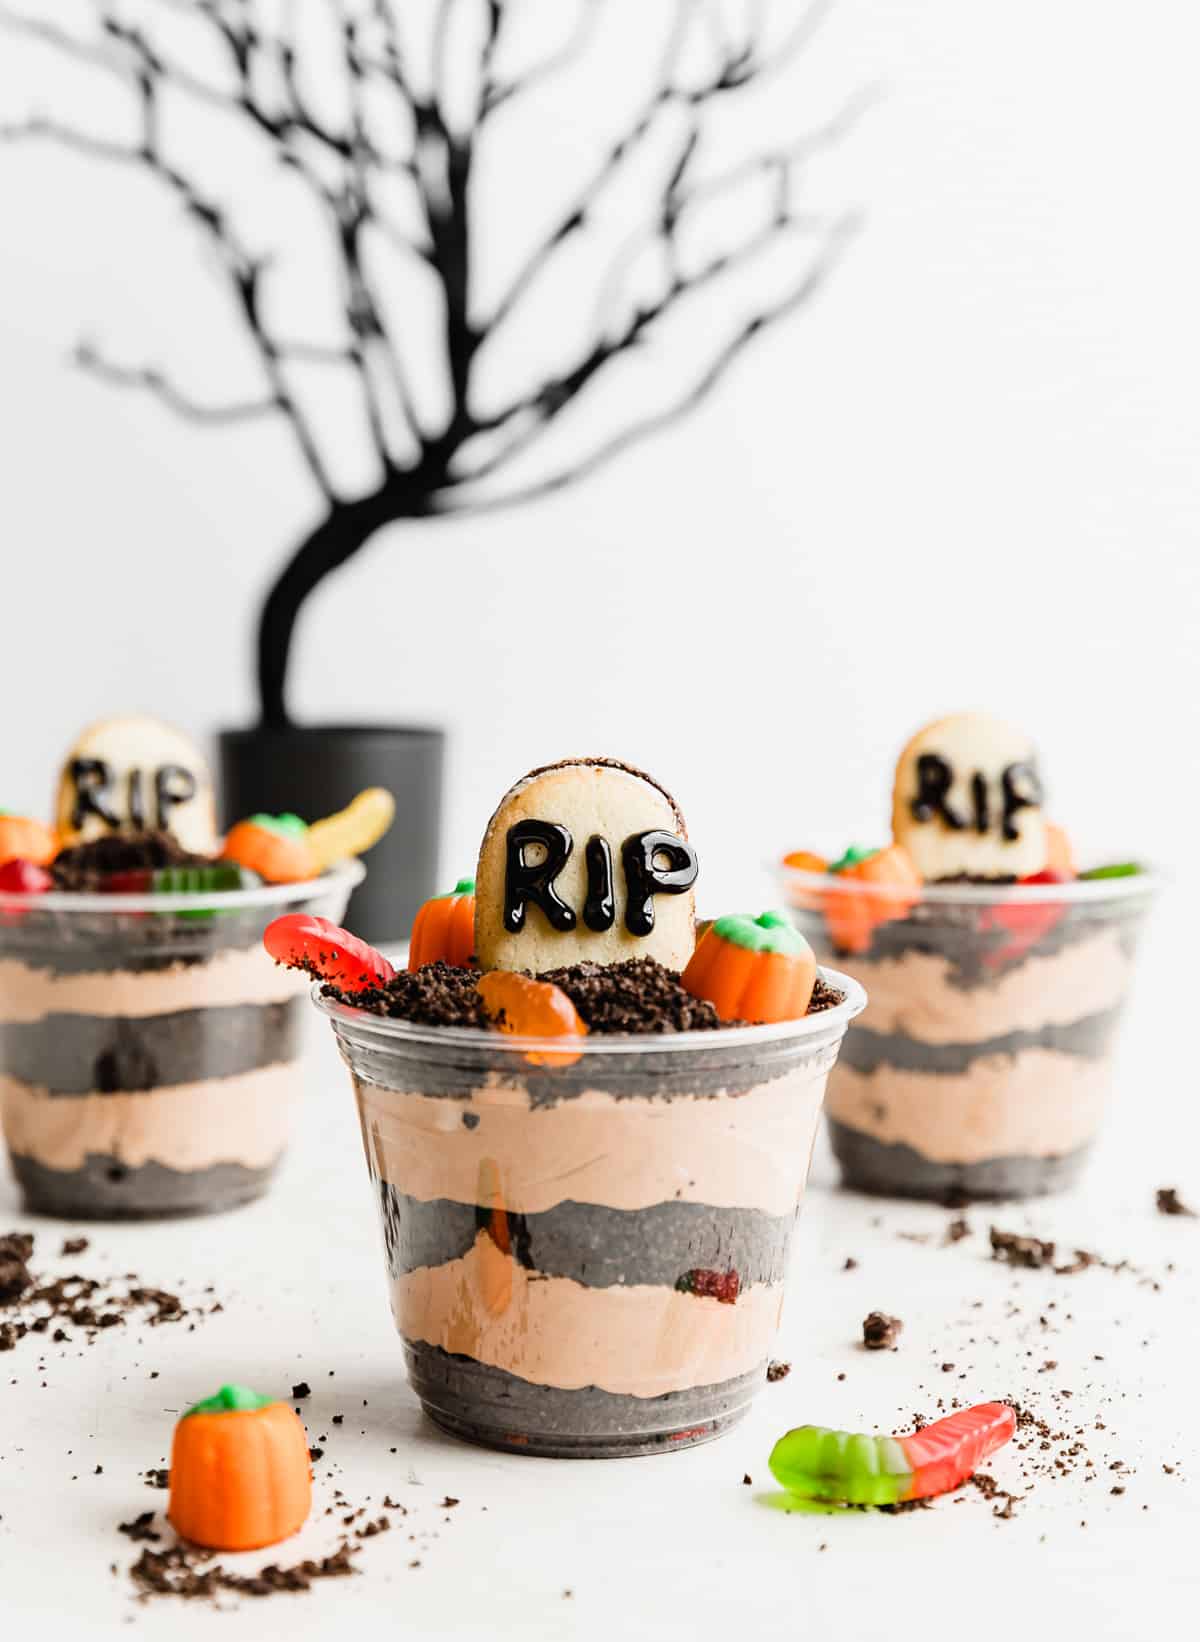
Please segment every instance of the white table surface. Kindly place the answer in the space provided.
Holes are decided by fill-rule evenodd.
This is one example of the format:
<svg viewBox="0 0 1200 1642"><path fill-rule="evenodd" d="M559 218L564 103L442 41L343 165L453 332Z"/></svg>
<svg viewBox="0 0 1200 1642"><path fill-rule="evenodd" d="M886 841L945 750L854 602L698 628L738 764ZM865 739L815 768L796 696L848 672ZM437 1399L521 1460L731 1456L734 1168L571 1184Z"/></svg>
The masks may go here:
<svg viewBox="0 0 1200 1642"><path fill-rule="evenodd" d="M225 1310L187 1326L109 1329L90 1347L47 1345L31 1336L0 1358L0 1620L37 1619L36 1636L256 1639L354 1637L557 1638L878 1637L1143 1639L1174 1619L1177 1636L1193 1635L1200 1564L1200 1460L1195 1393L1200 1345L1200 1222L1156 1214L1154 1187L1173 1184L1200 1203L1195 1077L1154 1003L1170 954L1163 945L1129 1021L1117 1112L1084 1188L1050 1203L968 1211L973 1236L944 1247L945 1210L842 1195L822 1141L804 1210L778 1354L793 1364L789 1378L764 1388L752 1417L721 1441L685 1453L615 1462L555 1462L482 1452L443 1436L424 1420L408 1387L385 1299L379 1237L346 1077L316 1017L298 1141L279 1186L265 1201L228 1217L144 1226L74 1226L22 1216L7 1176L0 1185L0 1231L20 1227L38 1234L37 1269L136 1273L189 1299L213 1282ZM314 1519L297 1539L271 1553L223 1560L246 1568L332 1550L339 1518L322 1516L334 1488L377 1509L387 1492L410 1513L362 1550L359 1577L323 1583L304 1595L232 1600L223 1614L195 1601L136 1602L124 1570L138 1552L115 1525L167 1498L143 1486L142 1472L165 1462L175 1413L231 1378L271 1391L305 1378L314 1394L302 1407L312 1441L321 1440ZM1005 1522L974 1488L912 1514L789 1515L767 1508L769 1446L792 1423L901 1430L939 1395L983 1400L1014 1393L1060 1427L1064 1386L1094 1465L1039 1484ZM1092 1269L1072 1277L1003 1268L987 1258L989 1221L1127 1259L1162 1279L1157 1291L1134 1273ZM863 1315L877 1307L905 1320L899 1351L867 1354L856 1344ZM1006 1450L988 1465L1002 1487L1023 1488L1016 1457ZM73 1231L93 1237L89 1254L64 1264L58 1243ZM1125 1461L1124 1495L1113 1495L1112 1460Z"/></svg>

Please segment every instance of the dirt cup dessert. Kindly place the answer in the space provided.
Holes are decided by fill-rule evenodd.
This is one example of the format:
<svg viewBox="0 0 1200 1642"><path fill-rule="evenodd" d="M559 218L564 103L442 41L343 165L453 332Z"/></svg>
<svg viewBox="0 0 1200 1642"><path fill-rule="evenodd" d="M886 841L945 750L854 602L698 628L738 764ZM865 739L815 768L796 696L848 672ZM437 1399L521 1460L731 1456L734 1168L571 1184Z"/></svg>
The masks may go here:
<svg viewBox="0 0 1200 1642"><path fill-rule="evenodd" d="M893 843L881 849L852 848L832 864L805 851L784 860L785 892L797 924L819 952L844 963L867 988L871 1004L848 1038L830 1085L827 1110L832 1142L846 1185L870 1192L931 1198L1032 1196L1064 1188L1077 1178L1102 1119L1110 1088L1115 1034L1134 971L1136 943L1158 883L1152 873L1131 861L1077 872L1066 835L1045 817L1034 750L1026 737L987 717L971 714L936 721L913 738L900 757L893 794Z"/></svg>
<svg viewBox="0 0 1200 1642"><path fill-rule="evenodd" d="M74 1218L118 1218L213 1212L262 1193L284 1150L303 1025L302 983L272 966L260 949L269 920L291 908L340 917L363 868L350 857L378 837L391 818L391 799L383 793L365 795L340 816L307 827L295 817L254 817L217 839L210 778L198 751L181 735L150 718L124 718L95 726L72 749L62 773L55 826L11 815L0 816L0 1109L11 1164L28 1210Z"/></svg>
<svg viewBox="0 0 1200 1642"><path fill-rule="evenodd" d="M595 1457L656 1452L711 1439L744 1413L761 1382L782 1306L789 1248L828 1074L863 992L852 980L823 971L784 913L719 919L696 941L693 903L698 861L675 802L651 779L612 760L572 760L531 773L507 794L486 829L475 879L421 908L404 974L352 937L311 919L283 918L267 932L267 950L325 980L315 997L331 1021L354 1084L369 1172L382 1219L392 1306L416 1393L437 1424L474 1442L541 1455Z"/></svg>

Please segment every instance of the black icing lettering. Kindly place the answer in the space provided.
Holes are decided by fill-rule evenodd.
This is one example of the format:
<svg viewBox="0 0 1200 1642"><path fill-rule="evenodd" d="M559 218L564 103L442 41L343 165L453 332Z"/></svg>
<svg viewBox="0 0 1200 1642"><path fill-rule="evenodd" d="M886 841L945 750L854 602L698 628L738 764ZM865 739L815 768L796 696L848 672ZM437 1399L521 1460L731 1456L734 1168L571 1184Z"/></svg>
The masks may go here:
<svg viewBox="0 0 1200 1642"><path fill-rule="evenodd" d="M698 873L698 861L692 845L677 835L657 829L630 836L622 845L622 858L626 881L625 925L634 936L648 936L654 928L654 894L682 894L694 886ZM660 856L665 857L669 865L661 868L655 859Z"/></svg>
<svg viewBox="0 0 1200 1642"><path fill-rule="evenodd" d="M1019 836L1019 831L1013 819L1022 808L1039 806L1043 798L1043 789L1036 769L1031 763L1017 762L1006 767L1002 774L1001 785L1003 798L1002 821L1002 834L1007 841L1015 841Z"/></svg>
<svg viewBox="0 0 1200 1642"><path fill-rule="evenodd" d="M89 814L98 817L110 828L117 829L121 824L119 816L114 813L108 802L113 778L110 767L100 759L80 758L72 760L68 772L75 789L75 799L70 818L72 829L80 830Z"/></svg>
<svg viewBox="0 0 1200 1642"><path fill-rule="evenodd" d="M128 811L130 822L139 832L145 829L145 814L143 776L140 768L134 768L129 772L128 783Z"/></svg>
<svg viewBox="0 0 1200 1642"><path fill-rule="evenodd" d="M158 827L165 830L169 827L169 813L171 809L188 801L196 795L198 785L195 775L184 767L177 765L164 765L156 771L154 784Z"/></svg>
<svg viewBox="0 0 1200 1642"><path fill-rule="evenodd" d="M503 922L508 933L519 933L524 927L527 905L531 902L541 910L552 928L565 933L576 926L576 915L554 890L553 882L572 853L573 841L569 830L561 824L531 819L515 823L506 834L505 892ZM525 849L535 843L545 849L544 859L531 863L526 860Z"/></svg>
<svg viewBox="0 0 1200 1642"><path fill-rule="evenodd" d="M613 890L613 869L611 848L607 840L599 835L593 835L588 841L585 850L587 892L583 913L583 921L588 928L596 932L608 930L615 922L615 904Z"/></svg>
<svg viewBox="0 0 1200 1642"><path fill-rule="evenodd" d="M989 826L989 807L987 781L980 772L975 772L971 779L971 791L975 830L981 834L986 834Z"/></svg>
<svg viewBox="0 0 1200 1642"><path fill-rule="evenodd" d="M919 755L917 762L917 792L911 803L911 811L916 821L925 822L939 815L947 826L955 830L963 829L966 822L950 807L947 796L953 783L953 772L948 762L939 755L928 753Z"/></svg>

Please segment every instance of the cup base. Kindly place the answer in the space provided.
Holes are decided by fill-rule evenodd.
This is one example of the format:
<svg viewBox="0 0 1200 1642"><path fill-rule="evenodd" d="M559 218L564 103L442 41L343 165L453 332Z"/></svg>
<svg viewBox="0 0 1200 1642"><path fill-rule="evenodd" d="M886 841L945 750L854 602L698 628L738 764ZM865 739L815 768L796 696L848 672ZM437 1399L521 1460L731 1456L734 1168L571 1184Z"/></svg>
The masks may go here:
<svg viewBox="0 0 1200 1642"><path fill-rule="evenodd" d="M467 1357L411 1341L405 1344L410 1380L426 1414L441 1430L478 1446L537 1457L585 1459L623 1458L669 1452L714 1440L742 1419L765 1378L765 1364L755 1371L724 1382L648 1398L606 1392L593 1387L571 1390L536 1385Z"/></svg>
<svg viewBox="0 0 1200 1642"><path fill-rule="evenodd" d="M11 1161L27 1214L70 1220L143 1220L191 1217L223 1212L254 1200L267 1190L279 1161L260 1169L233 1163L223 1163L193 1171L176 1170L153 1161L132 1167L109 1155L89 1154L80 1170L59 1170L45 1166L31 1157L13 1154Z"/></svg>
<svg viewBox="0 0 1200 1642"><path fill-rule="evenodd" d="M903 1144L885 1143L831 1118L828 1122L832 1148L840 1168L843 1187L870 1195L922 1199L947 1204L975 1201L1034 1198L1062 1192L1073 1186L1082 1174L1091 1148L1089 1144L1057 1157L1015 1156L988 1158L972 1163L938 1162Z"/></svg>

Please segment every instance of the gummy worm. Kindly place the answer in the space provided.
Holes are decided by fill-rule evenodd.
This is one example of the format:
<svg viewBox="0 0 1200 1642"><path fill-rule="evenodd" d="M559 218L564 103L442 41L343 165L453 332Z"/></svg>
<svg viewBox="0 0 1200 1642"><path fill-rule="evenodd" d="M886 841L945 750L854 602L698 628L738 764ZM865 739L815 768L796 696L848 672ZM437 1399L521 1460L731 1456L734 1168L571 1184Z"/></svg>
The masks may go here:
<svg viewBox="0 0 1200 1642"><path fill-rule="evenodd" d="M953 1490L973 1474L980 1464L1014 1435L1016 1420L1013 1408L999 1401L960 1411L906 1436L871 1436L807 1425L791 1430L776 1443L768 1460L773 1475L788 1491L805 1498L859 1505L892 1505Z"/></svg>

